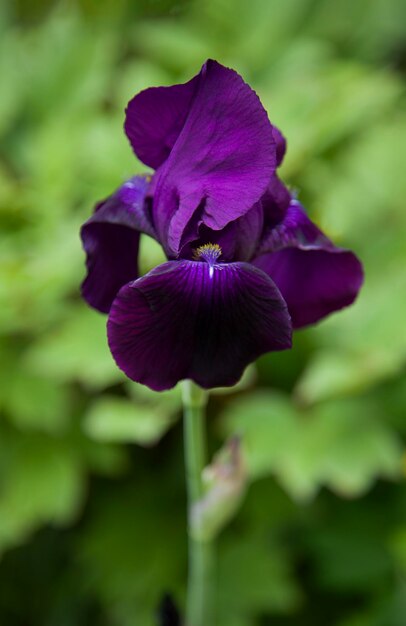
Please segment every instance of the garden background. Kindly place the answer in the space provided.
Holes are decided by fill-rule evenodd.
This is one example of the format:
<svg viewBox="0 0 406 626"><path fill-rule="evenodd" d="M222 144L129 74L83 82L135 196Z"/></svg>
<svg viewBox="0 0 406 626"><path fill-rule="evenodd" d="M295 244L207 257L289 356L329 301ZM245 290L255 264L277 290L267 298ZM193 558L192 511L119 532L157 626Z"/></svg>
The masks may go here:
<svg viewBox="0 0 406 626"><path fill-rule="evenodd" d="M365 263L366 283L356 305L313 328L296 333L292 352L267 355L248 371L238 390L213 394L209 406L210 449L213 454L233 432L241 435L251 484L238 515L222 534L218 546L218 626L404 626L406 622L406 393L405 370L406 340L406 97L406 4L401 0L164 0L4 1L0 3L0 558L0 624L18 626L154 626L157 606L166 591L182 606L186 577L185 496L179 390L158 395L127 381L114 364L106 344L105 318L88 308L78 294L85 267L78 232L94 204L143 167L135 160L122 129L125 104L140 88L189 80L208 56L237 69L258 92L272 120L288 137L288 151L281 176L296 191L314 220L339 244L353 249ZM161 260L159 248L146 238L142 246L144 272Z"/></svg>

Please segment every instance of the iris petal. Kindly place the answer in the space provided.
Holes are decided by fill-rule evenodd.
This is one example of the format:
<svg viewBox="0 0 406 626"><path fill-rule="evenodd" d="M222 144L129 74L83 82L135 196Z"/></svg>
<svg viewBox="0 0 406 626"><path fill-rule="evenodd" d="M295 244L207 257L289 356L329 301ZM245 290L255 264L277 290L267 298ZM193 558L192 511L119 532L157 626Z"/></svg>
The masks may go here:
<svg viewBox="0 0 406 626"><path fill-rule="evenodd" d="M276 148L277 166L279 167L283 161L287 146L285 137L282 133L277 127L273 126L273 136L276 143Z"/></svg>
<svg viewBox="0 0 406 626"><path fill-rule="evenodd" d="M213 230L219 230L249 211L264 193L276 166L276 146L270 122L259 98L237 73L213 61L208 61L203 67L198 78L198 83L185 122L167 159L156 173L154 184L154 220L160 240L166 243L166 250L169 256L176 256L179 252L183 235L187 226L198 210L201 222Z"/></svg>
<svg viewBox="0 0 406 626"><path fill-rule="evenodd" d="M89 305L102 312L107 313L118 291L123 285L137 277L138 273L137 261L140 231L154 237L154 230L147 213L145 203L146 194L149 186L148 177L144 176L136 176L129 180L111 196L97 205L94 214L82 227L81 232L82 243L87 256L86 264L88 273L82 285L82 294Z"/></svg>
<svg viewBox="0 0 406 626"><path fill-rule="evenodd" d="M108 323L108 334L110 349L119 367L132 379L156 390L171 389L180 379L189 378L205 388L234 385L239 379L246 365L267 351L285 349L291 347L291 323L285 302L271 279L259 270L246 263L216 264L185 260L165 263L141 278L123 287L112 305Z"/></svg>
<svg viewBox="0 0 406 626"><path fill-rule="evenodd" d="M331 313L353 303L363 282L363 273L362 264L352 252L335 246L310 220L298 202L292 201L283 221L269 233L262 243L259 250L260 255L253 262L274 280L287 303L294 328L299 328L316 322Z"/></svg>
<svg viewBox="0 0 406 626"><path fill-rule="evenodd" d="M142 162L154 169L158 168L167 158L186 120L199 80L199 75L186 83L165 87L155 87L147 89L136 95L129 103L126 110L125 131L135 153Z"/></svg>
<svg viewBox="0 0 406 626"><path fill-rule="evenodd" d="M276 174L273 175L265 192L260 201L263 211L263 231L261 237L261 247L265 247L265 251L269 251L266 246L268 236L275 227L282 222L286 216L291 200L291 193Z"/></svg>
<svg viewBox="0 0 406 626"><path fill-rule="evenodd" d="M262 205L259 201L245 215L230 223L223 229L219 231L210 229L200 222L195 227L191 232L189 237L185 237L187 242L182 248L180 257L190 259L194 258L194 250L198 247L207 243L217 243L222 249L221 260L226 262L241 261L247 261L251 259L257 247L263 227L263 209Z"/></svg>

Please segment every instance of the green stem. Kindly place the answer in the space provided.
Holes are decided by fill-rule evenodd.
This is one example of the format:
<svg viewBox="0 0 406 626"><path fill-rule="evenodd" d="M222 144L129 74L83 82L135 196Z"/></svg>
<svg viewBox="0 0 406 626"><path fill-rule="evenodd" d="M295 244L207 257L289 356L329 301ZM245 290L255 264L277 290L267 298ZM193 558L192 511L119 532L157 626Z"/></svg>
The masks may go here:
<svg viewBox="0 0 406 626"><path fill-rule="evenodd" d="M191 531L191 512L193 505L201 499L204 492L202 478L202 473L206 463L205 409L207 394L200 388L190 381L185 381L183 389L185 465L188 499L188 511L189 523L188 527L189 545L189 566L186 617L186 626L213 626L211 597L212 571L212 544L207 541L202 541L195 537Z"/></svg>

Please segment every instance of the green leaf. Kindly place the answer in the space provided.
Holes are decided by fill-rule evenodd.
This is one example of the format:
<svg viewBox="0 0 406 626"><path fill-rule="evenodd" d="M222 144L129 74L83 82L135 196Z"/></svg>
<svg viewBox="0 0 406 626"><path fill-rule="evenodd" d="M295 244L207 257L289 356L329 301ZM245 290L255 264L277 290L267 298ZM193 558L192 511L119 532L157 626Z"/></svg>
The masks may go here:
<svg viewBox="0 0 406 626"><path fill-rule="evenodd" d="M228 436L236 435L241 436L251 477L259 477L267 474L271 468L279 465L296 435L297 431L296 416L294 410L283 395L264 392L254 392L230 402L225 409L223 416L225 423L225 430Z"/></svg>
<svg viewBox="0 0 406 626"><path fill-rule="evenodd" d="M343 496L354 497L369 489L377 476L395 477L399 475L401 467L401 447L396 435L381 422L373 409L355 400L327 402L308 409L300 410L284 395L264 392L249 394L242 400L231 402L225 412L225 431L230 435L234 433L241 436L247 456L248 468L253 479L272 473L294 498L307 499L315 495L319 488L324 484Z"/></svg>
<svg viewBox="0 0 406 626"><path fill-rule="evenodd" d="M66 524L71 522L77 514L83 499L83 478L81 465L78 461L74 450L70 450L62 441L39 435L21 436L3 433L0 448L2 462L0 466L0 476L2 487L0 498L0 551L25 539L30 533L43 524L48 523Z"/></svg>
<svg viewBox="0 0 406 626"><path fill-rule="evenodd" d="M321 350L316 352L300 378L295 388L295 397L302 403L313 403L333 398L350 395L361 392L369 388L384 376L396 374L399 364L396 360L382 354L375 357L372 353L359 354L336 350Z"/></svg>
<svg viewBox="0 0 406 626"><path fill-rule="evenodd" d="M28 430L36 429L51 433L63 432L68 425L69 407L69 393L67 388L46 378L20 371L14 372L10 379L5 400L5 407L11 419L17 427Z"/></svg>
<svg viewBox="0 0 406 626"><path fill-rule="evenodd" d="M171 426L174 420L173 415L164 410L163 406L144 403L139 403L132 402L127 399L110 396L104 396L92 404L85 417L84 426L85 432L96 441L111 442L133 442L143 445L151 445L157 442Z"/></svg>
<svg viewBox="0 0 406 626"><path fill-rule="evenodd" d="M99 389L111 384L124 381L125 377L116 366L108 348L106 334L106 317L88 308L84 304L68 310L65 322L57 329L50 331L33 344L26 356L26 363L28 367L55 380L65 381L74 380L79 381L91 389Z"/></svg>
<svg viewBox="0 0 406 626"><path fill-rule="evenodd" d="M123 626L155 626L156 609L165 591L169 588L172 593L178 595L183 586L183 579L186 566L186 558L184 536L185 513L174 505L167 469L159 468L155 481L151 469L148 474L144 475L138 484L121 482L108 492L108 497L95 499L95 513L78 541L78 557L80 566L85 569L89 589L102 601L107 619Z"/></svg>
<svg viewBox="0 0 406 626"><path fill-rule="evenodd" d="M256 532L252 527L251 532L247 534L240 534L238 541L225 540L220 544L217 594L219 623L225 626L250 626L255 624L253 617L259 613L273 612L284 613L290 613L300 600L300 594L292 578L287 557L283 549L270 539L267 533Z"/></svg>

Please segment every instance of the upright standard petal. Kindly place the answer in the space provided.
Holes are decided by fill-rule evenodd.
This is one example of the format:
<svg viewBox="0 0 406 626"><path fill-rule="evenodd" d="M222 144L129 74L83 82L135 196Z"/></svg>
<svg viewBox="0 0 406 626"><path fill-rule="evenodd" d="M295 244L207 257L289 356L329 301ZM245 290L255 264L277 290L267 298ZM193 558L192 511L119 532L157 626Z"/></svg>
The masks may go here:
<svg viewBox="0 0 406 626"><path fill-rule="evenodd" d="M108 338L111 351L119 367L132 379L156 390L170 389L181 379L189 378L205 388L234 385L239 379L246 365L267 351L285 349L291 347L291 323L285 302L271 279L259 270L246 263L221 264L216 262L216 254L208 252L207 261L172 261L159 266L143 277L123 287L112 305L108 322Z"/></svg>
<svg viewBox="0 0 406 626"><path fill-rule="evenodd" d="M249 211L264 193L276 166L276 147L272 126L258 97L236 72L213 61L208 61L201 70L187 117L168 158L158 170L155 176L153 214L158 235L169 256L176 256L180 251L183 234L195 213L199 212L199 220L210 229L219 230Z"/></svg>
<svg viewBox="0 0 406 626"><path fill-rule="evenodd" d="M362 264L352 252L335 246L310 220L298 202L292 201L283 221L268 234L259 247L258 257L252 262L264 271L275 281L287 303L294 328L299 328L316 322L331 313L353 303L363 283L363 271Z"/></svg>
<svg viewBox="0 0 406 626"><path fill-rule="evenodd" d="M82 243L87 256L86 263L88 273L82 285L82 294L89 305L102 312L107 313L110 309L111 304L121 287L138 276L138 268L137 261L140 231L154 237L155 233L146 208L146 196L149 184L149 176L136 176L125 183L111 196L97 205L94 214L82 227L81 232Z"/></svg>
<svg viewBox="0 0 406 626"><path fill-rule="evenodd" d="M127 107L124 128L134 152L141 161L154 169L158 168L168 157L186 120L199 80L199 74L186 83L165 87L153 87L141 92L130 101Z"/></svg>

